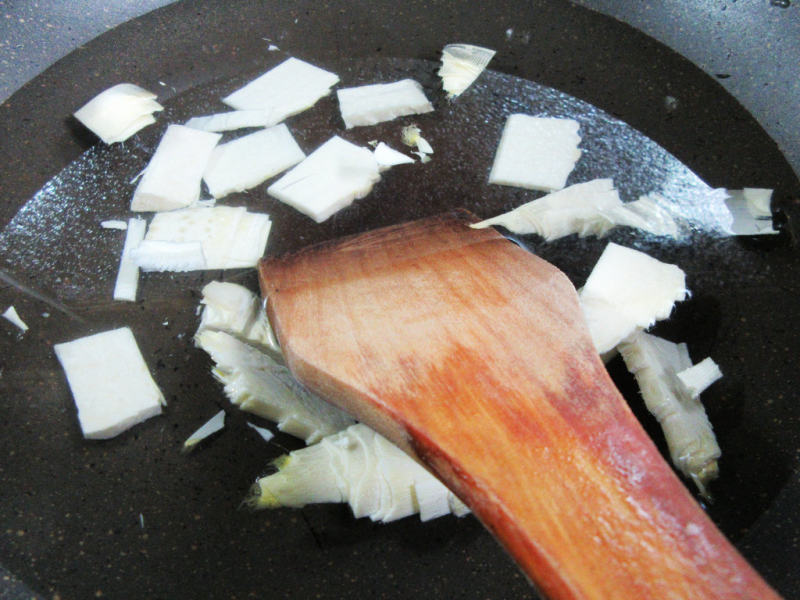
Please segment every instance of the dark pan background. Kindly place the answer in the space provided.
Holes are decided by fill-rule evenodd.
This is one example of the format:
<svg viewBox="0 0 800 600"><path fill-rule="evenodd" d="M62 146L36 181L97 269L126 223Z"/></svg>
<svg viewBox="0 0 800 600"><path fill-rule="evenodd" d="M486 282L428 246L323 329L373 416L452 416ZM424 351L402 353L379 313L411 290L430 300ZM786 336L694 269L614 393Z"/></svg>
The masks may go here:
<svg viewBox="0 0 800 600"><path fill-rule="evenodd" d="M608 111L656 140L714 187L775 187L785 233L772 244L742 241L745 247L797 271L798 182L789 164L799 169L800 6L778 0L662 3L580 2L637 24L694 59L706 72L621 22L562 1L473 3L461 2L365 2L339 3L208 1L175 3L122 26L87 44L32 80L0 107L0 228L53 175L95 142L65 117L93 94L124 79L161 91L158 80L168 81L176 94L193 86L258 68L265 37L302 56L399 56L436 60L443 43L460 40L500 49L491 68L557 88ZM2 518L0 561L15 564L0 582L0 598L74 597L57 582L68 579L93 583L75 585L72 590L118 590L123 576L132 597L175 597L176 590L208 589L207 597L294 596L346 597L355 589L376 597L402 597L412 590L426 597L494 597L492 579L502 580L506 589L529 595L527 585L477 523L409 523L386 529L351 520L344 509L250 516L242 513L221 527L217 515L242 495L236 465L226 465L228 486L196 481L179 472L168 491L150 487L149 475L159 470L159 452L131 460L131 497L184 491L192 503L221 486L229 495L209 499L207 509L184 514L149 516L145 531L94 531L58 510L58 496L93 498L120 487L103 480L102 464L86 462L84 477L65 485L59 478L59 461L84 461L79 444L71 456L31 456L31 481L13 481L3 476L5 464L24 455L26 438L50 434L31 421L19 428L5 412L3 434L11 438L16 458L0 457ZM770 488L752 491L760 513L736 530L735 543L787 598L800 594L798 506L800 502L797 377L785 377L799 366L797 339L783 331L778 345L746 321L748 306L741 305L743 336L753 340L753 359L762 362L761 379L744 381L761 392L765 404L764 439L735 440L737 453L753 453L752 469L775 469ZM5 34L2 65L7 94L35 72L24 52L55 58L40 49L56 39L67 50L100 23L142 8L102 15L65 11L59 3L37 2L34 10L59 9L30 29L31 5L0 4ZM757 311L775 311L790 333L796 329L796 280L775 288L754 291L747 297ZM35 388L40 402L56 373L29 366L0 379L0 399ZM193 545L175 544L176 565L197 564L190 572L148 560L148 546L190 539ZM285 557L257 559L258 536L285 536ZM74 572L46 573L54 553L74 553ZM18 499L45 490L54 495L51 502L30 501L30 507L47 506L47 512L25 511ZM130 528L139 527L137 507L121 496L118 510L130 517ZM4 338L0 361L9 366L15 346ZM17 549L37 549L21 568ZM678 110L664 111L666 95L678 99ZM780 406L795 407L785 414L773 414L776 397ZM209 478L222 465L209 462ZM260 456L249 456L245 463L259 464ZM275 570L288 562L297 568Z"/></svg>

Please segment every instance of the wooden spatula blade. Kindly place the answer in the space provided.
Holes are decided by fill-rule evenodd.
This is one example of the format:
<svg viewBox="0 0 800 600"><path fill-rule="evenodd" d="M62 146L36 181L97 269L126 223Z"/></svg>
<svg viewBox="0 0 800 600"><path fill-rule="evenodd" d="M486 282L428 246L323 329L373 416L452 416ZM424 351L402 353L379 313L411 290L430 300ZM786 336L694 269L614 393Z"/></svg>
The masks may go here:
<svg viewBox="0 0 800 600"><path fill-rule="evenodd" d="M559 270L490 230L470 230L468 213L454 213L341 240L261 263L260 278L270 317L291 370L303 383L362 420L417 457L469 505L537 585L549 598L764 598L777 597L715 527L660 456L613 385L590 340L573 286Z"/></svg>

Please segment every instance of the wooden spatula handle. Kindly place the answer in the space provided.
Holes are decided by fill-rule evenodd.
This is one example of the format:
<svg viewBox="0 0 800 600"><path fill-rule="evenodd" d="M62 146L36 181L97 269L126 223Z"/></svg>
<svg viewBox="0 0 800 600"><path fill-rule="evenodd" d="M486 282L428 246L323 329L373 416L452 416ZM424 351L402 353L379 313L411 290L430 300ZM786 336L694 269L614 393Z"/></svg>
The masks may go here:
<svg viewBox="0 0 800 600"><path fill-rule="evenodd" d="M555 599L633 598L684 599L778 598L711 522L659 454L612 383L589 338L573 286L560 271L489 230L470 230L463 215L448 215L367 234L261 263L261 286L268 299L268 312L291 370L306 385L352 413L412 453L466 502L546 596Z"/></svg>

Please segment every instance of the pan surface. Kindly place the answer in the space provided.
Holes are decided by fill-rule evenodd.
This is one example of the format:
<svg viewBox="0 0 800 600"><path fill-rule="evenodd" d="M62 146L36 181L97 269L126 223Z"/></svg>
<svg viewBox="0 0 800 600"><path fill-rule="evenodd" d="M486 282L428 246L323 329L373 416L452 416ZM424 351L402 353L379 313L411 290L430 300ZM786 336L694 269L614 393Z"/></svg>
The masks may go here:
<svg viewBox="0 0 800 600"><path fill-rule="evenodd" d="M0 209L0 304L16 306L32 327L20 340L9 326L0 330L1 389L3 398L0 563L43 597L245 598L258 596L339 598L364 593L384 599L415 595L478 598L535 597L527 582L476 520L446 518L423 525L413 518L385 526L354 520L345 506L324 506L256 514L237 509L254 477L276 456L300 444L281 434L268 446L245 426L246 416L231 409L209 372L209 360L191 344L198 293L205 282L222 277L255 287L254 273L232 271L144 278L136 305L109 302L121 237L97 228L99 220L127 215L132 177L144 166L167 123L222 109L218 98L291 54L336 71L346 86L415 76L435 103L438 112L415 119L436 148L433 162L389 171L371 195L319 226L257 191L225 201L270 212L275 222L269 253L462 205L486 217L533 198L529 193L484 185L504 117L514 111L576 116L582 123L585 155L571 181L612 175L626 200L653 189L670 189L683 199L701 197L710 187L772 187L785 231L766 240L718 238L712 209L694 215L689 240L674 244L621 231L610 239L643 249L686 269L693 294L657 332L688 344L695 360L711 354L727 376L703 396L724 452L710 516L785 597L798 597L797 548L800 526L795 508L800 499L796 319L800 266L796 246L797 179L771 140L716 83L684 60L622 24L562 2L470 4L373 2L359 10L336 4L212 2L173 4L102 36L34 80L1 107L0 174L5 200ZM83 441L52 344L120 325L130 325L169 404L165 414L104 443ZM68 115L103 88L130 80L159 93L167 108L158 123L122 146L102 147ZM491 72L457 102L447 103L436 84L436 59L443 43L463 40L498 49ZM307 153L335 132L362 143L377 137L399 148L400 121L344 133L332 96L288 123ZM548 246L527 237L522 241L581 283L606 242L570 238ZM179 454L182 440L221 407L228 411L228 428L191 455ZM611 373L655 440L662 439L619 363L610 364ZM666 95L681 99L678 110L663 101Z"/></svg>

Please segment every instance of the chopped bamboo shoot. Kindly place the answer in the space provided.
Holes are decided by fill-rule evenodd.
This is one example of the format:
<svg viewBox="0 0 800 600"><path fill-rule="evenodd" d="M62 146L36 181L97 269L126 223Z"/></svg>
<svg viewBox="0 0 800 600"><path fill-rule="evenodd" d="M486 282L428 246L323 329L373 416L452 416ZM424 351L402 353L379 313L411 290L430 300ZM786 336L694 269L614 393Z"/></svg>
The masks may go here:
<svg viewBox="0 0 800 600"><path fill-rule="evenodd" d="M270 115L267 111L259 110L238 110L191 118L185 124L185 126L209 132L222 132L231 131L244 128L261 127L268 127L272 125Z"/></svg>
<svg viewBox="0 0 800 600"><path fill-rule="evenodd" d="M443 88L450 98L457 97L471 85L486 68L497 51L469 44L448 44L443 48L441 60L442 64L438 72L443 84Z"/></svg>
<svg viewBox="0 0 800 600"><path fill-rule="evenodd" d="M581 306L594 344L600 355L609 352L620 342L640 329L647 329L658 320L667 318L676 302L683 300L687 294L684 272L676 266L659 261L642 252L609 243L591 273L580 293Z"/></svg>
<svg viewBox="0 0 800 600"><path fill-rule="evenodd" d="M292 57L262 75L223 99L224 103L238 110L257 110L266 112L268 116L266 125L276 125L288 117L310 108L321 98L329 94L331 88L340 80L337 75L298 59Z"/></svg>
<svg viewBox="0 0 800 600"><path fill-rule="evenodd" d="M289 205L318 222L322 222L357 199L362 198L370 192L373 186L380 178L378 162L369 149L355 145L335 135L313 152L304 160L285 174L268 188L268 194Z"/></svg>
<svg viewBox="0 0 800 600"><path fill-rule="evenodd" d="M124 83L114 86L100 93L74 113L75 117L105 143L110 144L124 141L143 128L155 122L153 113L164 109L156 100L156 95L134 84Z"/></svg>
<svg viewBox="0 0 800 600"><path fill-rule="evenodd" d="M402 116L432 112L434 108L426 97L420 84L412 79L406 79L391 83L368 85L336 90L343 120L347 129L357 126L371 125L395 119Z"/></svg>
<svg viewBox="0 0 800 600"><path fill-rule="evenodd" d="M186 452L192 450L198 444L205 439L224 428L225 418L225 411L221 410L208 421L194 432L183 444L183 451Z"/></svg>
<svg viewBox="0 0 800 600"><path fill-rule="evenodd" d="M708 496L707 484L718 476L718 459L721 453L706 413L697 396L693 396L676 374L692 367L686 344L678 344L641 332L618 346L629 372L633 373L639 385L642 397L649 411L656 417L664 432L672 461L679 470L694 481L702 495Z"/></svg>
<svg viewBox="0 0 800 600"><path fill-rule="evenodd" d="M581 139L578 134L579 122L569 119L535 117L523 114L512 114L506 122L489 177L489 184L506 185L549 192L564 188L568 177L581 155L578 145Z"/></svg>
<svg viewBox="0 0 800 600"><path fill-rule="evenodd" d="M180 125L170 125L167 129L145 170L133 195L131 203L131 211L167 211L189 206L199 199L202 175L205 170L214 148L221 137L220 134L205 132Z"/></svg>
<svg viewBox="0 0 800 600"><path fill-rule="evenodd" d="M203 176L210 193L218 199L234 192L240 192L254 187L303 160L305 155L284 123L236 139L225 144L219 145L214 149Z"/></svg>
<svg viewBox="0 0 800 600"><path fill-rule="evenodd" d="M1 316L11 323L19 329L24 333L29 329L28 325L24 322L13 305L10 305L6 310Z"/></svg>
<svg viewBox="0 0 800 600"><path fill-rule="evenodd" d="M164 397L152 378L130 329L125 327L80 338L73 341L54 345L54 351L65 372L78 412L78 417L84 437L92 439L105 439L110 438L143 421L160 413L165 402Z"/></svg>
<svg viewBox="0 0 800 600"><path fill-rule="evenodd" d="M196 336L197 344L209 354L216 364L212 374L224 385L224 390L230 401L241 409L277 423L280 430L303 439L308 443L314 443L323 437L338 432L355 422L350 416L313 394L296 381L286 367L278 363L268 355L224 332L205 329Z"/></svg>
<svg viewBox="0 0 800 600"><path fill-rule="evenodd" d="M461 516L469 511L447 489L424 468L394 445L363 424L356 424L309 447L297 450L276 460L277 473L258 479L247 501L252 508L300 507L312 503L348 502L356 518L368 517L374 521L389 522L417 513L425 520L452 513Z"/></svg>
<svg viewBox="0 0 800 600"><path fill-rule="evenodd" d="M147 226L144 219L133 218L128 221L126 234L113 294L113 300L135 302L137 293L139 276L139 267L130 253L141 244L144 238Z"/></svg>

